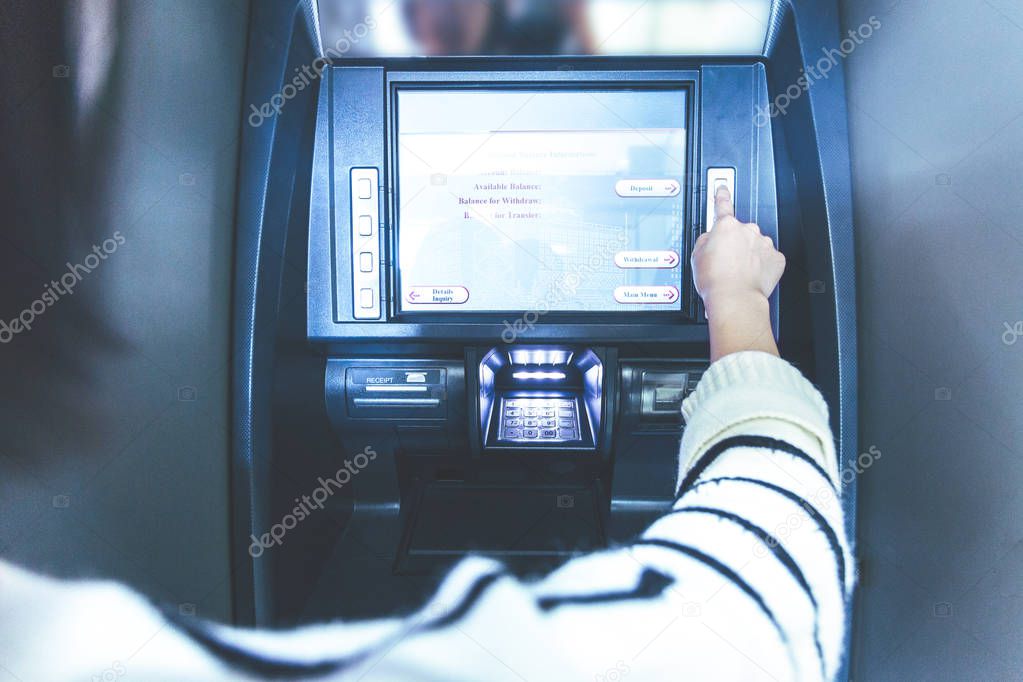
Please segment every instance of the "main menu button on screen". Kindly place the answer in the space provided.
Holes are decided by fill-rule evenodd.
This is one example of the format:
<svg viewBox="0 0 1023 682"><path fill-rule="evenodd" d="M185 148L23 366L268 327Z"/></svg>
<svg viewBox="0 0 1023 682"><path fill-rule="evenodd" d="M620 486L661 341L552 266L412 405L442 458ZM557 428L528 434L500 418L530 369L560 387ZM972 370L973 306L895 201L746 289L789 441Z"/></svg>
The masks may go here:
<svg viewBox="0 0 1023 682"><path fill-rule="evenodd" d="M651 304L671 304L678 300L679 296L678 288L672 286L619 286L614 291L614 298L618 303Z"/></svg>

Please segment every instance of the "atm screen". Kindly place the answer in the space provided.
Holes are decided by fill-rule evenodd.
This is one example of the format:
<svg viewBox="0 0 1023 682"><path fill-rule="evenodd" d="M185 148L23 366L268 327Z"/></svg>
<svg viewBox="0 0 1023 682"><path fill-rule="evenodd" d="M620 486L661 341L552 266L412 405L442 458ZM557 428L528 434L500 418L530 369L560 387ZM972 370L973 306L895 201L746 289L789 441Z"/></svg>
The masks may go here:
<svg viewBox="0 0 1023 682"><path fill-rule="evenodd" d="M685 262L686 91L681 89L587 89L555 90L399 89L397 96L397 164L398 270L402 312L579 312L680 311Z"/></svg>

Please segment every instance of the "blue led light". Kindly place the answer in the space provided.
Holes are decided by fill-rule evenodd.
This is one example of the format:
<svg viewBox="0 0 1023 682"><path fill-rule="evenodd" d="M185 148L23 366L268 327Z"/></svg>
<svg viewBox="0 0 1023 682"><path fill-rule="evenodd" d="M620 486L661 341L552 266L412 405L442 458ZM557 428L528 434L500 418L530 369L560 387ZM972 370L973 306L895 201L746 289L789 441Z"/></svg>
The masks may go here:
<svg viewBox="0 0 1023 682"><path fill-rule="evenodd" d="M536 364L561 365L565 365L569 363L573 355L572 351L555 348L527 347L510 350L509 354L509 358L512 364L519 365Z"/></svg>
<svg viewBox="0 0 1023 682"><path fill-rule="evenodd" d="M537 380L562 380L566 378L566 374L564 372L556 371L517 371L512 374L514 379Z"/></svg>

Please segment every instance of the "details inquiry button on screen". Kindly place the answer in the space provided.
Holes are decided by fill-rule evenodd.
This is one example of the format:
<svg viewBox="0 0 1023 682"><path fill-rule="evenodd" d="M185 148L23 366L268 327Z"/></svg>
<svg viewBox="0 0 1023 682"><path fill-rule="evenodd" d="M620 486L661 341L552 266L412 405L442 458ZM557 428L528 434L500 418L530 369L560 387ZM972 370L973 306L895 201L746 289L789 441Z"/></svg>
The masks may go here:
<svg viewBox="0 0 1023 682"><path fill-rule="evenodd" d="M407 289L405 299L410 304L463 304L469 299L469 290L462 286L414 286Z"/></svg>
<svg viewBox="0 0 1023 682"><path fill-rule="evenodd" d="M671 286L643 286L629 285L617 287L614 291L614 298L618 303L631 304L671 304L678 300L679 296L678 288Z"/></svg>
<svg viewBox="0 0 1023 682"><path fill-rule="evenodd" d="M674 251L666 250L664 251L620 251L615 256L615 265L620 268L674 268L680 264L680 256Z"/></svg>

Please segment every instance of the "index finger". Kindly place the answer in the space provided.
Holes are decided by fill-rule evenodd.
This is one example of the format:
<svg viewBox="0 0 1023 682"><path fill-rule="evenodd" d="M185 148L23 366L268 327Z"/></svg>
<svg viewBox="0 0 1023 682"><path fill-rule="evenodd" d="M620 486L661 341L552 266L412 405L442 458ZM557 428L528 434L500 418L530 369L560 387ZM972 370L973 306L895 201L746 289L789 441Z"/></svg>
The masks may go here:
<svg viewBox="0 0 1023 682"><path fill-rule="evenodd" d="M715 218L719 219L726 216L734 216L734 209L730 192L726 185L719 185L716 190L714 195L715 205Z"/></svg>

